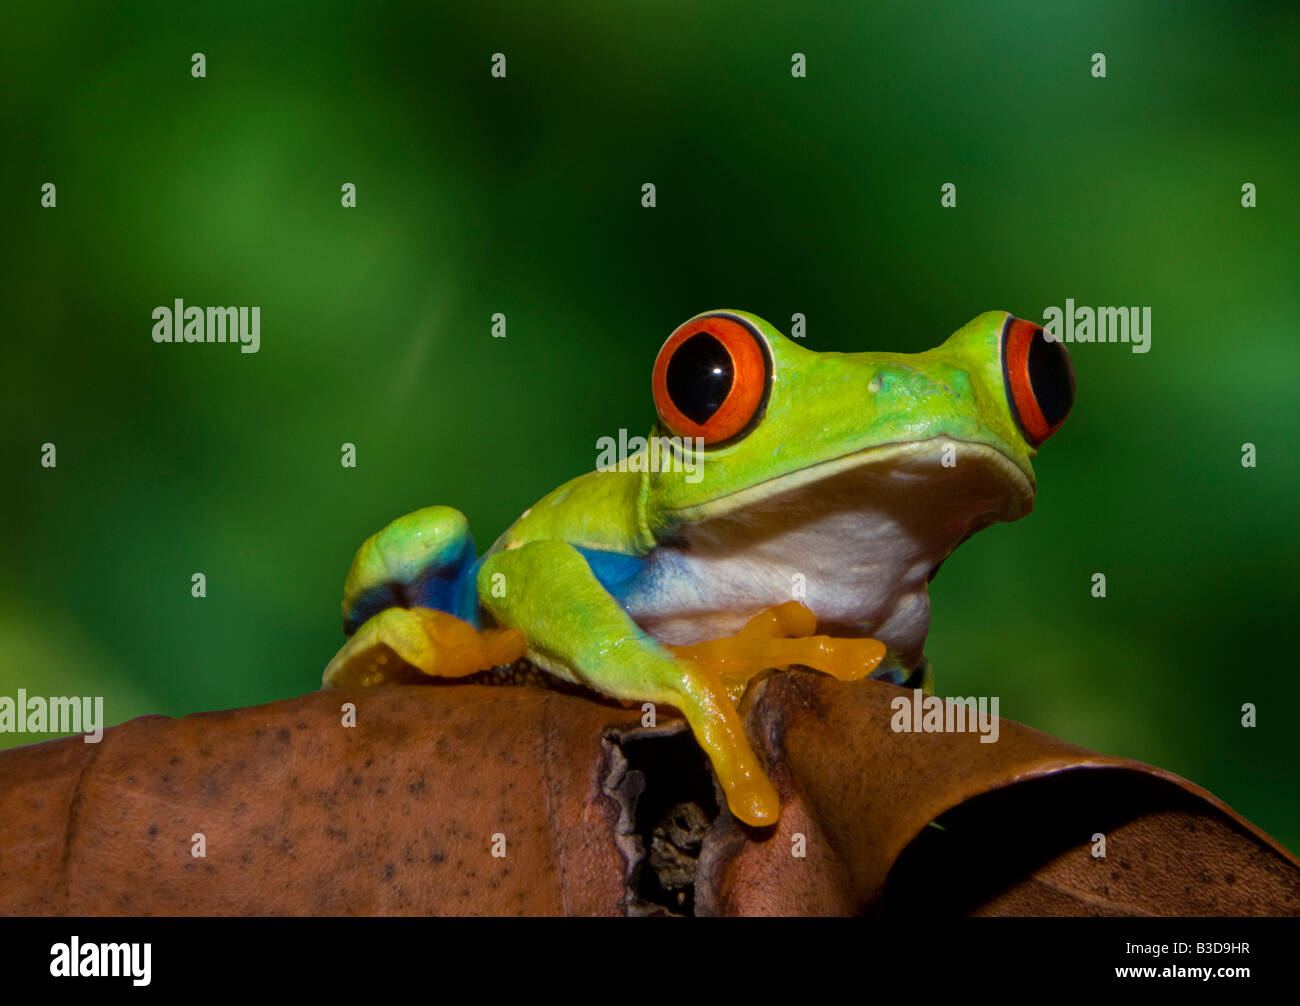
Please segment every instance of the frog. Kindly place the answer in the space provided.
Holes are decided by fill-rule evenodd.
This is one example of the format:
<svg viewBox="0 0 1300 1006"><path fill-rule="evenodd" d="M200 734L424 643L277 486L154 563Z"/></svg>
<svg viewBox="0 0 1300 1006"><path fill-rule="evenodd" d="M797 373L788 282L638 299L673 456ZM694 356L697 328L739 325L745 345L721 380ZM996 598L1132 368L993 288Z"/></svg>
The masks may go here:
<svg viewBox="0 0 1300 1006"><path fill-rule="evenodd" d="M522 661L553 678L623 704L680 713L707 758L730 814L752 828L770 827L780 818L780 797L748 740L738 708L756 681L797 666L852 682L870 679L933 692L933 671L923 651L930 622L929 583L957 545L992 523L1017 520L1031 512L1037 489L1032 459L1073 408L1076 375L1066 347L1036 324L1003 311L982 312L932 349L916 353L816 351L743 309L703 311L676 328L661 346L649 375L656 419L628 456L566 481L526 510L479 556L464 513L436 504L399 518L363 542L348 569L342 603L345 643L324 670L323 688L376 687L473 678Z"/></svg>

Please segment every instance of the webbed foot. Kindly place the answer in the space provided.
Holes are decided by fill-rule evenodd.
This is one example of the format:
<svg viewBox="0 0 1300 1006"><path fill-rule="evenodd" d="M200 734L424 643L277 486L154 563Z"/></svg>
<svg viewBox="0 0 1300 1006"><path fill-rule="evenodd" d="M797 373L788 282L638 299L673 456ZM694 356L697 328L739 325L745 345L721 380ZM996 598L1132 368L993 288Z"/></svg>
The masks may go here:
<svg viewBox="0 0 1300 1006"><path fill-rule="evenodd" d="M856 681L868 676L885 657L886 649L882 642L867 638L842 638L815 634L818 619L810 609L797 601L790 601L759 613L733 635L689 645L667 645L670 651L700 668L703 673L717 675L733 702L738 702L753 677L766 669L784 669L796 664L810 667L844 681Z"/></svg>
<svg viewBox="0 0 1300 1006"><path fill-rule="evenodd" d="M369 618L336 654L324 671L322 687L371 687L388 684L419 683L426 676L458 678L497 666L510 665L526 653L525 633L517 629L477 629L461 619L442 611L421 607L409 608L391 607Z"/></svg>

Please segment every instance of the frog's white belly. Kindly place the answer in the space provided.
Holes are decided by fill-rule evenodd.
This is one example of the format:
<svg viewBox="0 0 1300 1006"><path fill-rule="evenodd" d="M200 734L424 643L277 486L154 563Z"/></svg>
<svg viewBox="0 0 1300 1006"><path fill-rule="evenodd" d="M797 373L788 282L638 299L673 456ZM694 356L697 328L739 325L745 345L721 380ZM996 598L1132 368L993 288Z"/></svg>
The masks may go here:
<svg viewBox="0 0 1300 1006"><path fill-rule="evenodd" d="M865 634L881 640L910 668L920 661L929 622L928 582L932 572L968 534L1003 516L1008 490L1004 473L968 463L962 472L919 458L905 465L863 467L771 498L740 513L686 526L676 539L657 548L625 593L622 601L634 620L658 639L679 645L734 633L757 611L791 600L801 600L817 614L820 630L833 635Z"/></svg>

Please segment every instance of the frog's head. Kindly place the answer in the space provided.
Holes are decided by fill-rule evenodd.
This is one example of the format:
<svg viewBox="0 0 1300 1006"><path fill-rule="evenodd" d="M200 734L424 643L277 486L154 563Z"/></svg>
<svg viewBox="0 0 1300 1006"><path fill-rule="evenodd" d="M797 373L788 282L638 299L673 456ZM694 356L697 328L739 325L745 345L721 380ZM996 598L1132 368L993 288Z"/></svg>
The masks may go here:
<svg viewBox="0 0 1300 1006"><path fill-rule="evenodd" d="M702 313L678 328L661 348L652 376L660 435L682 438L687 448L677 456L700 464L699 471L657 471L647 478L645 515L652 532L663 541L684 527L709 527L708 541L782 537L790 553L797 526L799 546L830 561L861 562L858 553L894 549L889 569L875 568L880 575L926 578L961 540L994 521L1017 519L1031 510L1036 487L1031 458L1064 421L1073 401L1074 372L1063 344L1046 339L1041 327L999 311L979 315L934 349L915 354L814 352L804 348L755 315L731 310ZM748 524L744 536L727 531L736 519Z"/></svg>
<svg viewBox="0 0 1300 1006"><path fill-rule="evenodd" d="M1036 483L1030 459L1063 422L1073 402L1074 373L1064 345L1046 338L1041 327L997 310L979 315L935 348L918 354L813 352L780 334L771 324L747 312L708 311L679 326L660 350L652 377L661 435L683 438L689 459L701 464L692 481L680 471L656 472L652 494L665 510L689 521L725 514L756 500L866 465L905 472L936 465L943 482L970 480L995 484L998 490L988 501L990 520L1014 520L1031 510Z"/></svg>

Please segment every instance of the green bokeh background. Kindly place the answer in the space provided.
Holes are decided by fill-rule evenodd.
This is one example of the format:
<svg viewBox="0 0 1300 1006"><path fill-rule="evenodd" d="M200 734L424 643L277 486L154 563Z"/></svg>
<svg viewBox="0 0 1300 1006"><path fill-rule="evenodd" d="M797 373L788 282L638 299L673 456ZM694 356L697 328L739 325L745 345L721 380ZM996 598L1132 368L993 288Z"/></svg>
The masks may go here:
<svg viewBox="0 0 1300 1006"><path fill-rule="evenodd" d="M930 644L942 694L1000 695L1002 714L1086 746L1159 764L1206 786L1294 849L1300 849L1295 718L1300 702L1294 659L1296 536L1297 207L1296 9L1280 4L802 4L597 2L559 4L262 4L11 4L1 45L5 284L3 561L0 565L0 693L103 694L108 721L262 703L311 690L340 641L340 587L355 546L392 517L435 501L464 509L482 547L550 487L594 465L597 437L650 423L649 368L659 344L678 322L708 307L745 307L783 327L803 312L811 349L922 351L987 308L1039 319L1048 304L1150 305L1152 352L1115 345L1073 345L1079 392L1074 415L1038 458L1039 506L1027 521L991 528L965 545L935 579ZM179 297L193 305L260 305L262 350L152 343L150 311ZM508 338L489 337L492 313L508 315ZM491 53L507 54L508 78L489 76ZM943 182L958 185L958 208L939 207ZM341 443L357 444L359 467L340 467ZM190 53L207 55L207 79L190 77ZM807 54L808 78L791 78L791 53ZM340 208L340 185L356 183L358 207ZM1241 728L1242 703L1258 705L1259 727ZM208 597L190 597L192 572L207 574ZM57 209L39 207L45 181L57 184ZM1241 207L1242 183L1258 186L1258 209ZM44 442L57 444L58 468L38 464ZM1258 468L1241 467L1242 443L1257 444ZM1108 597L1090 596L1092 573L1107 574ZM640 207L645 181L657 184L658 207ZM1107 78L1089 74L1096 51L1107 56Z"/></svg>

